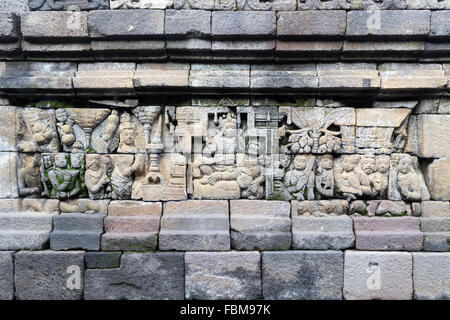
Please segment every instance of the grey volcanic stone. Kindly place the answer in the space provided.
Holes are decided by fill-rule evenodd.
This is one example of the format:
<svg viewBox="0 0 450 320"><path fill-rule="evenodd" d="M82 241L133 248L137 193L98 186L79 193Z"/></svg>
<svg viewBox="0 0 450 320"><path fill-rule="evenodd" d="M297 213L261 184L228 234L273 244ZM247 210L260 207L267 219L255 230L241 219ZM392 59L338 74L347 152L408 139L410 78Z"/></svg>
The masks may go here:
<svg viewBox="0 0 450 320"><path fill-rule="evenodd" d="M213 38L217 39L221 38L236 39L236 37L251 38L274 38L276 33L276 13L268 11L214 11L212 14L212 34Z"/></svg>
<svg viewBox="0 0 450 320"><path fill-rule="evenodd" d="M290 203L286 201L244 200L230 200L231 243L233 248L239 250L286 250L290 248L291 244L291 232Z"/></svg>
<svg viewBox="0 0 450 320"><path fill-rule="evenodd" d="M182 37L195 38L206 37L211 36L211 11L195 10L172 10L170 9L165 11L165 35L173 37Z"/></svg>
<svg viewBox="0 0 450 320"><path fill-rule="evenodd" d="M14 296L14 256L14 252L0 252L0 300L12 300Z"/></svg>
<svg viewBox="0 0 450 320"><path fill-rule="evenodd" d="M93 38L101 38L105 37L112 38L120 38L126 37L127 40L138 37L162 37L164 34L164 10L97 10L89 12L89 17L88 21L90 36Z"/></svg>
<svg viewBox="0 0 450 320"><path fill-rule="evenodd" d="M17 163L17 154L13 152L1 152L0 155L0 198L18 198L17 175L16 171Z"/></svg>
<svg viewBox="0 0 450 320"><path fill-rule="evenodd" d="M77 300L81 299L83 291L84 252L80 251L63 252L47 251L34 252L22 251L16 254L15 259L15 280L16 298L20 300ZM81 273L81 289L69 289L67 285L74 273L70 271L70 267L78 267Z"/></svg>
<svg viewBox="0 0 450 320"><path fill-rule="evenodd" d="M450 251L450 217L424 217L420 218L421 229L424 234L424 251L441 251L443 252Z"/></svg>
<svg viewBox="0 0 450 320"><path fill-rule="evenodd" d="M393 250L420 251L423 247L423 234L420 229L420 220L416 217L354 217L354 228L356 240L356 249L361 250Z"/></svg>
<svg viewBox="0 0 450 320"><path fill-rule="evenodd" d="M5 11L15 13L19 13L29 11L28 4L28 0L2 0L0 3L0 11Z"/></svg>
<svg viewBox="0 0 450 320"><path fill-rule="evenodd" d="M288 12L282 11L277 13L277 38L296 38L327 37L333 37L333 39L344 36L346 28L346 11L342 10L321 10L317 11L302 11Z"/></svg>
<svg viewBox="0 0 450 320"><path fill-rule="evenodd" d="M431 17L431 31L429 37L435 39L446 39L446 40L450 39L450 10L444 10L440 11L433 11Z"/></svg>
<svg viewBox="0 0 450 320"><path fill-rule="evenodd" d="M392 38L411 39L422 39L426 37L430 30L430 22L431 12L427 10L388 10L358 11L349 11L347 15L347 37L354 38L364 39L364 40L383 37L383 39ZM377 25L376 13L380 15L379 20L379 25ZM368 24L370 27L373 20L373 26L369 29Z"/></svg>
<svg viewBox="0 0 450 320"><path fill-rule="evenodd" d="M186 299L200 299L204 300L219 299L257 299L261 298L261 261L259 252L210 252L206 253L196 252L187 252L185 256L186 269Z"/></svg>
<svg viewBox="0 0 450 320"><path fill-rule="evenodd" d="M63 11L67 11L73 8L81 10L90 10L109 9L109 0L59 0L54 3L53 8L47 4L53 1L29 0L31 10L49 11L56 10Z"/></svg>
<svg viewBox="0 0 450 320"><path fill-rule="evenodd" d="M163 215L161 219L161 228L159 236L159 250L200 251L226 251L230 250L230 230L228 206L228 202L221 200L189 200L178 202L168 202L164 204L164 208Z"/></svg>
<svg viewBox="0 0 450 320"><path fill-rule="evenodd" d="M368 252L354 251L346 250L345 255L344 284L344 298L348 300L365 300L372 299L395 300L404 300L412 298L413 287L412 282L412 257L411 253L403 252Z"/></svg>
<svg viewBox="0 0 450 320"><path fill-rule="evenodd" d="M54 230L51 234L50 241L50 246L52 250L68 250L73 249L96 250L100 250L100 239L103 232L103 221L106 215L102 214L65 213L58 216L53 217Z"/></svg>
<svg viewBox="0 0 450 320"><path fill-rule="evenodd" d="M343 253L339 251L289 251L285 252L263 252L262 256L263 265L262 274L264 299L299 300L307 299L310 300L333 300L342 299L343 275Z"/></svg>
<svg viewBox="0 0 450 320"><path fill-rule="evenodd" d="M444 300L450 300L450 253L413 253L413 267L414 289L414 298L417 299Z"/></svg>
<svg viewBox="0 0 450 320"><path fill-rule="evenodd" d="M86 268L91 269L99 269L116 268L120 267L121 252L87 252L85 255Z"/></svg>
<svg viewBox="0 0 450 320"><path fill-rule="evenodd" d="M351 218L345 215L341 216L331 217L311 217L295 216L292 221L293 243L292 245L293 249L324 250L339 250L353 247L355 239L353 231L353 223Z"/></svg>
<svg viewBox="0 0 450 320"><path fill-rule="evenodd" d="M133 300L141 300L184 299L184 253L124 253L122 256L120 269L112 269L98 270L90 269L86 271L85 284L85 293L84 298L87 300L105 300L103 299L114 300L124 299Z"/></svg>
<svg viewBox="0 0 450 320"><path fill-rule="evenodd" d="M12 13L6 12L0 12L0 40L3 41L13 41L17 40L19 36L18 34L18 30L17 26L18 24L18 20L17 16Z"/></svg>

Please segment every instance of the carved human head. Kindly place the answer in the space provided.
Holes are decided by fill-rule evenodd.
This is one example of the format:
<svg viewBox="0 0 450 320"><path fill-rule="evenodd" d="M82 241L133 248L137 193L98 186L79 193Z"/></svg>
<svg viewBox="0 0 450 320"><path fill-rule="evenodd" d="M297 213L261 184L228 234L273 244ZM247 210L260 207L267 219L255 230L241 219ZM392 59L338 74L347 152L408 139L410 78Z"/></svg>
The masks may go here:
<svg viewBox="0 0 450 320"><path fill-rule="evenodd" d="M303 155L297 155L294 159L294 168L297 170L303 170L306 168L307 164L307 156Z"/></svg>
<svg viewBox="0 0 450 320"><path fill-rule="evenodd" d="M43 157L42 158L43 164L45 169L48 169L52 167L54 162L54 158L52 154L45 154L41 156Z"/></svg>
<svg viewBox="0 0 450 320"><path fill-rule="evenodd" d="M136 139L135 124L131 121L131 117L129 113L125 112L122 116L121 121L121 123L119 127L120 138L120 142L123 143L127 145L134 145L135 137Z"/></svg>
<svg viewBox="0 0 450 320"><path fill-rule="evenodd" d="M81 168L83 164L84 154L82 153L71 153L70 158L71 156L71 164L73 168Z"/></svg>
<svg viewBox="0 0 450 320"><path fill-rule="evenodd" d="M412 171L413 171L413 161L412 157L408 155L405 155L399 160L398 165L398 169L402 174L406 174Z"/></svg>
<svg viewBox="0 0 450 320"><path fill-rule="evenodd" d="M65 122L68 118L68 116L66 110L62 109L57 109L55 112L56 119L60 122Z"/></svg>
<svg viewBox="0 0 450 320"><path fill-rule="evenodd" d="M385 173L388 171L389 167L390 157L388 156L380 156L377 158L376 165L377 171L381 173Z"/></svg>
<svg viewBox="0 0 450 320"><path fill-rule="evenodd" d="M86 156L86 168L89 170L95 171L99 169L101 166L100 167L101 160L100 155L88 155L90 156Z"/></svg>
<svg viewBox="0 0 450 320"><path fill-rule="evenodd" d="M361 158L357 155L345 155L343 156L342 167L343 169L348 172L354 170L355 167L358 163L360 159Z"/></svg>
<svg viewBox="0 0 450 320"><path fill-rule="evenodd" d="M330 170L333 168L333 157L330 155L325 155L321 158L320 163L320 165L323 169Z"/></svg>
<svg viewBox="0 0 450 320"><path fill-rule="evenodd" d="M62 153L57 153L59 154L55 154L54 158L55 164L57 167L61 168L65 168L67 165L67 159L66 154Z"/></svg>
<svg viewBox="0 0 450 320"><path fill-rule="evenodd" d="M374 171L375 173L376 165L376 161L374 156L370 155L365 155L367 156L363 156L361 160L361 169L367 174L372 174Z"/></svg>

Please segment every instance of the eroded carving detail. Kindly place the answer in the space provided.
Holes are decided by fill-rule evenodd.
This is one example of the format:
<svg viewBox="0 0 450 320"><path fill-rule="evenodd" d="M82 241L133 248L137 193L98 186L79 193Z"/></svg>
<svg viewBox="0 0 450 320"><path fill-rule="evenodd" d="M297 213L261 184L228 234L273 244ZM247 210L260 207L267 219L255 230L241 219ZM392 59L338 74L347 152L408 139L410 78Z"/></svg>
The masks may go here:
<svg viewBox="0 0 450 320"><path fill-rule="evenodd" d="M43 190L41 182L41 172L40 157L37 153L33 155L22 155L18 172L18 185L19 195L22 197L40 197Z"/></svg>

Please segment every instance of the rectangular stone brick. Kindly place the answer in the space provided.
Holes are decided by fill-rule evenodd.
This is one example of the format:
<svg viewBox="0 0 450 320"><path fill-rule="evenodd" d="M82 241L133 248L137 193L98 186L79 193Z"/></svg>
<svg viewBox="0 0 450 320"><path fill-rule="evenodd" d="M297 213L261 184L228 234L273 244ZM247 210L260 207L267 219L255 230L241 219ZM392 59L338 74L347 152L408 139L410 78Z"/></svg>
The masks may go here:
<svg viewBox="0 0 450 320"><path fill-rule="evenodd" d="M196 38L211 37L211 12L202 10L172 10L170 9L165 11L165 33L168 37L173 38L179 37L180 38Z"/></svg>
<svg viewBox="0 0 450 320"><path fill-rule="evenodd" d="M292 220L292 234L293 240L292 249L309 250L340 250L353 247L355 241L355 237L353 233L353 222L351 218L345 215L339 216L319 217L301 216L293 215Z"/></svg>
<svg viewBox="0 0 450 320"><path fill-rule="evenodd" d="M374 90L380 88L380 79L375 64L365 63L358 63L354 64L350 63L325 63L317 65L318 69L319 85L320 90L334 90L339 89L344 90L355 89Z"/></svg>
<svg viewBox="0 0 450 320"><path fill-rule="evenodd" d="M448 133L450 129L450 115L435 115L427 114L425 115L417 115L411 117L408 128L408 136L405 148L405 152L412 153L420 157L429 158L450 157L450 140L448 136ZM435 142L439 140L439 144Z"/></svg>
<svg viewBox="0 0 450 320"><path fill-rule="evenodd" d="M432 11L431 16L431 30L428 38L435 40L439 39L440 40L450 40L450 10L443 10L441 11Z"/></svg>
<svg viewBox="0 0 450 320"><path fill-rule="evenodd" d="M137 61L160 60L166 58L165 41L157 39L135 40L105 40L92 40L91 43L92 50L96 59L98 60L131 61L129 60Z"/></svg>
<svg viewBox="0 0 450 320"><path fill-rule="evenodd" d="M215 39L223 39L227 38L229 39L238 37L247 38L274 38L276 33L276 13L267 11L214 11L212 14L212 37Z"/></svg>
<svg viewBox="0 0 450 320"><path fill-rule="evenodd" d="M285 300L338 300L342 299L343 278L343 263L344 265L343 253L339 251L287 251L283 252L262 252L262 270L263 292L264 299Z"/></svg>
<svg viewBox="0 0 450 320"><path fill-rule="evenodd" d="M17 175L17 154L14 152L0 152L0 198L18 198Z"/></svg>
<svg viewBox="0 0 450 320"><path fill-rule="evenodd" d="M276 54L278 61L287 61L312 60L310 59L318 60L337 59L340 57L344 42L342 41L321 41L313 40L307 41L285 40L277 39L276 44Z"/></svg>
<svg viewBox="0 0 450 320"><path fill-rule="evenodd" d="M450 300L450 273L448 269L450 264L450 253L413 253L413 268L414 290L414 298L422 300Z"/></svg>
<svg viewBox="0 0 450 320"><path fill-rule="evenodd" d="M186 299L217 300L246 300L259 299L262 297L261 284L261 258L259 252L209 252L205 253L197 252L187 252L185 255L185 269Z"/></svg>
<svg viewBox="0 0 450 320"><path fill-rule="evenodd" d="M381 80L381 89L385 90L428 89L443 89L447 83L447 79L445 75L445 72L440 64L419 64L413 63L409 64L391 63L387 63L379 65Z"/></svg>
<svg viewBox="0 0 450 320"><path fill-rule="evenodd" d="M13 300L14 296L14 252L0 252L0 300Z"/></svg>
<svg viewBox="0 0 450 320"><path fill-rule="evenodd" d="M159 238L159 250L165 250L194 251L225 251L230 250L230 231L228 201L217 200L188 200L180 202L168 202L164 204L164 211L161 221L161 228Z"/></svg>
<svg viewBox="0 0 450 320"><path fill-rule="evenodd" d="M286 201L242 200L230 200L231 243L233 248L239 250L286 250L290 248L291 244L291 232L290 203Z"/></svg>
<svg viewBox="0 0 450 320"><path fill-rule="evenodd" d="M450 217L420 217L421 226L421 230L424 234L424 251L450 251Z"/></svg>
<svg viewBox="0 0 450 320"><path fill-rule="evenodd" d="M251 70L251 87L252 91L271 91L271 89L278 91L293 91L297 92L299 89L309 91L314 91L318 86L318 81L316 68L316 64L297 64L293 65L287 64L289 65L252 65Z"/></svg>
<svg viewBox="0 0 450 320"><path fill-rule="evenodd" d="M276 45L275 40L247 40L243 41L237 40L212 40L212 47L213 59L218 61L222 60L227 61L273 61Z"/></svg>
<svg viewBox="0 0 450 320"><path fill-rule="evenodd" d="M346 250L345 255L344 282L344 298L347 300L368 300L372 299L383 300L408 300L412 299L413 290L412 267L412 254L405 252L361 252Z"/></svg>
<svg viewBox="0 0 450 320"><path fill-rule="evenodd" d="M88 18L89 31L91 38L126 39L126 40L150 38L162 38L164 34L164 10L97 10L89 12L89 20Z"/></svg>
<svg viewBox="0 0 450 320"><path fill-rule="evenodd" d="M100 238L103 231L103 221L106 215L102 214L67 213L57 216L53 217L53 231L50 237L50 248L53 250L71 250L75 249L90 250L100 250Z"/></svg>
<svg viewBox="0 0 450 320"><path fill-rule="evenodd" d="M360 39L366 41L369 39L399 39L403 40L410 39L422 39L426 37L430 30L430 22L431 12L427 10L380 10L370 11L356 10L348 12L347 17L347 24L346 37L351 38Z"/></svg>
<svg viewBox="0 0 450 320"><path fill-rule="evenodd" d="M63 252L47 251L38 251L34 252L28 251L20 251L15 256L15 274L14 278L16 299L21 300L80 300L83 295L84 263L84 252L80 251ZM81 288L69 288L67 279L72 275L77 277L81 284Z"/></svg>
<svg viewBox="0 0 450 320"><path fill-rule="evenodd" d="M102 250L111 251L123 251L127 250L134 251L143 251L156 250L160 225L160 220L162 212L162 204L160 203L133 201L112 201L108 209L108 215L105 219L105 229L106 233L102 236Z"/></svg>
<svg viewBox="0 0 450 320"><path fill-rule="evenodd" d="M184 270L185 266L183 253L124 253L122 255L120 268L110 269L87 269L85 277L85 289L84 300L118 300L122 299L133 300L179 300L184 299Z"/></svg>
<svg viewBox="0 0 450 320"><path fill-rule="evenodd" d="M18 40L19 38L18 18L15 14L8 12L4 12L0 11L0 42L14 42Z"/></svg>
<svg viewBox="0 0 450 320"><path fill-rule="evenodd" d="M19 13L29 11L28 2L28 0L2 0L0 3L0 11L6 11L15 13Z"/></svg>
<svg viewBox="0 0 450 320"><path fill-rule="evenodd" d="M16 107L10 106L0 106L0 111L2 115L0 118L0 152L17 151L16 117Z"/></svg>
<svg viewBox="0 0 450 320"><path fill-rule="evenodd" d="M296 38L298 39L323 38L333 38L342 37L345 35L346 25L346 12L343 10L321 10L317 11L310 11L282 12L277 12L277 38L290 39Z"/></svg>
<svg viewBox="0 0 450 320"><path fill-rule="evenodd" d="M194 61L203 61L213 58L211 57L212 43L211 39L195 38L189 38L185 39L166 40L166 47L167 53L171 60Z"/></svg>
<svg viewBox="0 0 450 320"><path fill-rule="evenodd" d="M448 201L425 201L421 202L421 215L424 217L435 217L450 216L450 202Z"/></svg>
<svg viewBox="0 0 450 320"><path fill-rule="evenodd" d="M354 217L354 228L356 240L356 249L361 250L402 251L400 250L413 251L418 251L423 249L423 234L420 230L420 222L419 218L411 217Z"/></svg>
<svg viewBox="0 0 450 320"><path fill-rule="evenodd" d="M196 91L213 90L228 90L232 91L237 90L248 89L250 85L250 66L243 64L219 65L192 64L189 78L189 82L191 89Z"/></svg>
<svg viewBox="0 0 450 320"><path fill-rule="evenodd" d="M424 52L426 44L422 41L382 41L384 42L376 41L350 41L352 40L344 42L342 53L342 60L352 60L359 59L357 60L384 61L388 60L401 61L416 61L420 55Z"/></svg>
<svg viewBox="0 0 450 320"><path fill-rule="evenodd" d="M21 31L25 40L36 40L48 42L53 41L59 41L63 39L67 41L89 40L88 23L88 14L85 12L43 11L41 12L29 12L21 14Z"/></svg>
<svg viewBox="0 0 450 320"><path fill-rule="evenodd" d="M440 159L435 159L430 163L426 163L424 170L424 177L430 193L432 200L450 200L450 158L442 158ZM448 127L450 130L450 125ZM448 137L447 140L450 140Z"/></svg>
<svg viewBox="0 0 450 320"><path fill-rule="evenodd" d="M189 76L190 66L189 64L175 63L145 63L137 65L137 69L134 76L134 85L136 89L149 89L151 88L155 90L159 89L178 88L187 88L189 85Z"/></svg>

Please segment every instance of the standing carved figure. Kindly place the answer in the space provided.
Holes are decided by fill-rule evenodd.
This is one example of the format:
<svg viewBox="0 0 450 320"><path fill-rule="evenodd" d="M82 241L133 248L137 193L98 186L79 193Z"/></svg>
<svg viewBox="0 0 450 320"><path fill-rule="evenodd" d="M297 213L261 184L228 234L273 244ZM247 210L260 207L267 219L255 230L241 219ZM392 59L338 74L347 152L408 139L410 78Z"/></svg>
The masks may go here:
<svg viewBox="0 0 450 320"><path fill-rule="evenodd" d="M324 197L329 197L329 198L333 197L334 189L334 182L333 163L333 159L332 155L326 154L328 155L321 156L317 158L317 165L315 179L315 186L316 190L319 195L319 198Z"/></svg>
<svg viewBox="0 0 450 320"><path fill-rule="evenodd" d="M92 155L86 155L86 164L85 183L88 190L90 199L103 199L107 195L110 180L107 175L110 175L111 168L110 159L106 156L102 157L101 155L96 154Z"/></svg>
<svg viewBox="0 0 450 320"><path fill-rule="evenodd" d="M289 193L292 194L293 198L300 201L308 199L309 200L314 200L314 174L313 169L315 158L311 156L303 155L296 155L293 161L293 165L292 169L287 172L285 178L285 184Z"/></svg>
<svg viewBox="0 0 450 320"><path fill-rule="evenodd" d="M132 167L134 158L132 155L114 155L113 158L114 168L111 175L112 198L121 200L126 199L130 199L132 192L133 181L134 181L133 175L133 171Z"/></svg>
<svg viewBox="0 0 450 320"><path fill-rule="evenodd" d="M18 183L19 195L23 197L39 197L41 194L43 189L41 183L41 176L40 161L39 157L36 153L35 155L25 155L22 160L20 168L18 172Z"/></svg>

